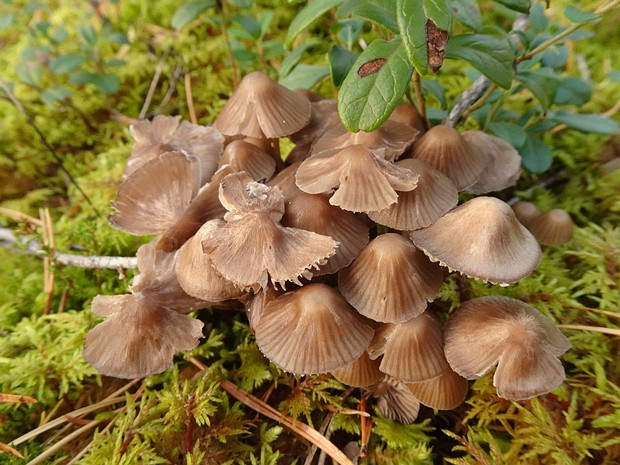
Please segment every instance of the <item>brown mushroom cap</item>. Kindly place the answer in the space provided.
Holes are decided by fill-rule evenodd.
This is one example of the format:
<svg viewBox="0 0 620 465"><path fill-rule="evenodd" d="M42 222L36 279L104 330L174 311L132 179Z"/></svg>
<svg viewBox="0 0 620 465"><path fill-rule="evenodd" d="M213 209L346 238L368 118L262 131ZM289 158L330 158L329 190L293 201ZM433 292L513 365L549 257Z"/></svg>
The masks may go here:
<svg viewBox="0 0 620 465"><path fill-rule="evenodd" d="M533 271L541 260L542 254L538 243L528 230L517 220L511 208L505 203L498 199L490 197L477 197L450 211L430 226L410 232L409 235L414 244L421 249L434 261L438 261L452 271L456 270L469 276L493 283L502 284L516 282Z"/></svg>
<svg viewBox="0 0 620 465"><path fill-rule="evenodd" d="M468 390L468 384L467 380L456 373L452 369L448 368L444 373L437 377L432 379L416 383L407 384L407 386L420 403L434 409L445 410L450 410L456 408L465 400Z"/></svg>
<svg viewBox="0 0 620 465"><path fill-rule="evenodd" d="M377 383L385 376L379 369L380 359L371 360L365 350L360 357L353 362L339 369L333 371L332 374L337 380L349 386L358 387L367 387Z"/></svg>
<svg viewBox="0 0 620 465"><path fill-rule="evenodd" d="M202 336L203 323L196 319L156 305L153 301L133 296L97 296L93 301L93 306L98 314L107 314L106 320L91 329L85 337L83 353L84 359L103 374L120 378L138 378L165 371L173 365L173 357L176 352L195 348ZM111 310L103 310L99 307L109 305L112 300L117 298L118 302L111 305Z"/></svg>
<svg viewBox="0 0 620 465"><path fill-rule="evenodd" d="M301 163L296 173L296 184L302 191L313 194L328 193L336 189L330 200L331 204L352 212L364 212L381 210L388 207L396 202L398 197L396 190L407 191L414 189L417 185L418 175L405 168L397 166L375 155L367 148L361 145L351 145L335 153L322 152L322 154L313 156Z"/></svg>
<svg viewBox="0 0 620 465"><path fill-rule="evenodd" d="M398 323L404 322L421 314L426 308L428 302L434 300L444 279L441 268L432 262L408 240L397 234L388 233L379 236L368 244L350 266L341 270L338 276L339 291L362 315L379 322Z"/></svg>
<svg viewBox="0 0 620 465"><path fill-rule="evenodd" d="M404 167L419 175L418 185L415 189L405 192L398 192L398 202L381 211L368 212L369 218L378 223L402 231L418 229L428 226L457 205L458 201L458 193L456 188L449 178L438 170L417 159L404 159L395 163L396 166Z"/></svg>
<svg viewBox="0 0 620 465"><path fill-rule="evenodd" d="M426 131L426 122L415 107L406 103L398 105L390 116L390 120L406 124L418 130L420 135Z"/></svg>
<svg viewBox="0 0 620 465"><path fill-rule="evenodd" d="M472 148L474 152L481 154L487 159L487 163L481 173L477 182L467 189L476 194L482 194L495 191L499 191L515 185L519 177L521 170L521 157L514 147L507 142L497 137L489 135L481 131L472 130L462 132L462 136Z"/></svg>
<svg viewBox="0 0 620 465"><path fill-rule="evenodd" d="M489 296L473 299L463 303L448 320L445 329L445 354L452 369L466 378L471 379L480 378L498 364L494 377L494 384L500 397L515 400L522 400L550 392L559 386L564 379L564 370L558 358L571 347L569 342L557 328L543 315L534 308L518 300L500 296Z"/></svg>
<svg viewBox="0 0 620 465"><path fill-rule="evenodd" d="M319 194L315 195L302 192L286 202L286 210L281 222L283 226L306 230L319 234L330 237L339 243L334 255L328 259L327 263L319 268L313 275L321 275L334 273L344 267L349 265L369 241L369 225L353 214L330 204L327 197Z"/></svg>
<svg viewBox="0 0 620 465"><path fill-rule="evenodd" d="M299 130L309 122L311 114L311 104L307 98L277 83L261 72L252 72L244 77L239 86L233 93L215 121L214 126L223 134L232 136L240 134L251 137L259 137L275 138L289 135Z"/></svg>
<svg viewBox="0 0 620 465"><path fill-rule="evenodd" d="M556 246L569 241L572 237L574 223L569 213L562 209L553 209L532 219L528 224L528 228L541 245Z"/></svg>
<svg viewBox="0 0 620 465"><path fill-rule="evenodd" d="M324 284L309 284L294 292L290 292L267 303L255 327L257 345L266 357L283 370L297 374L313 374L329 372L345 366L356 360L366 348L372 338L373 330L336 290Z"/></svg>
<svg viewBox="0 0 620 465"><path fill-rule="evenodd" d="M533 219L541 215L540 210L533 203L526 201L518 201L511 205L517 219L527 228Z"/></svg>
<svg viewBox="0 0 620 465"><path fill-rule="evenodd" d="M326 132L336 126L340 125L340 122L337 110L337 99L326 99L311 103L311 117L309 123L304 127L293 134L289 135L289 139L297 145L301 145L312 144Z"/></svg>
<svg viewBox="0 0 620 465"><path fill-rule="evenodd" d="M383 325L376 330L375 335L367 350L371 359L384 355L380 365L380 371L406 383L423 381L437 377L446 371L450 367L446 361L443 349L443 337L441 325L426 312L404 323Z"/></svg>
<svg viewBox="0 0 620 465"><path fill-rule="evenodd" d="M257 181L262 181L270 179L276 171L276 163L273 157L259 147L249 142L242 140L235 140L228 144L225 148L219 163L220 168L226 164L230 165L232 172L245 172L249 174L251 178Z"/></svg>
<svg viewBox="0 0 620 465"><path fill-rule="evenodd" d="M474 152L458 131L451 127L443 125L437 125L427 131L414 144L411 151L413 158L421 160L446 174L455 185L459 191L465 189L477 182L487 162L486 158L481 154Z"/></svg>
<svg viewBox="0 0 620 465"><path fill-rule="evenodd" d="M377 399L377 406L383 415L395 421L406 424L411 423L417 418L419 411L420 403L411 392L408 386L402 382L389 376L385 376L380 382L363 390L364 396L371 396Z"/></svg>

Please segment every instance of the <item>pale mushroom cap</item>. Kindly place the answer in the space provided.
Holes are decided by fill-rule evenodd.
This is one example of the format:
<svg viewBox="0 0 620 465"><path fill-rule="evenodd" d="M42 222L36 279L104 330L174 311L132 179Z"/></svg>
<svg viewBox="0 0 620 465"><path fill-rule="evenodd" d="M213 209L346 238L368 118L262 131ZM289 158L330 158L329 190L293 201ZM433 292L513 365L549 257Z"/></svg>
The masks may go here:
<svg viewBox="0 0 620 465"><path fill-rule="evenodd" d="M457 205L458 201L458 191L450 179L440 171L417 159L404 159L395 163L396 166L407 168L419 176L418 184L416 188L407 192L398 192L398 202L383 210L368 213L369 218L380 224L402 231L419 229L428 226Z"/></svg>
<svg viewBox="0 0 620 465"><path fill-rule="evenodd" d="M528 228L541 245L556 246L569 241L572 237L574 223L569 213L562 209L553 209L532 219L528 224Z"/></svg>
<svg viewBox="0 0 620 465"><path fill-rule="evenodd" d="M533 219L541 215L541 211L532 203L527 201L518 201L511 205L516 217L525 227L529 227L529 225Z"/></svg>
<svg viewBox="0 0 620 465"><path fill-rule="evenodd" d="M260 72L252 72L244 77L216 119L213 125L224 135L236 135L240 134L251 137L261 137L274 138L289 135L299 130L309 122L311 114L311 103L306 97L288 89L272 80L266 75Z"/></svg>
<svg viewBox="0 0 620 465"><path fill-rule="evenodd" d="M516 218L511 208L501 200L490 197L477 197L452 210L428 227L410 232L410 237L414 244L421 249L434 261L438 261L452 271L456 270L471 277L498 284L513 283L528 275L537 267L543 255L537 241L532 235Z"/></svg>
<svg viewBox="0 0 620 465"><path fill-rule="evenodd" d="M366 348L372 338L373 330L336 290L324 284L309 284L294 292L287 293L267 303L255 327L257 345L266 357L283 370L297 374L313 374L329 372L345 366L356 360Z"/></svg>
<svg viewBox="0 0 620 465"><path fill-rule="evenodd" d="M273 157L257 146L249 142L242 140L236 140L229 143L225 148L220 161L220 165L229 164L233 172L239 172L243 171L249 174L252 179L256 181L262 181L270 179L276 171L276 163Z"/></svg>
<svg viewBox="0 0 620 465"><path fill-rule="evenodd" d="M534 308L518 300L500 296L489 296L473 299L463 303L449 319L445 327L445 355L453 370L468 379L480 378L498 364L494 382L500 396L514 400L520 400L549 392L558 387L564 379L564 372L560 362L557 358L571 347L569 342L557 328L547 318Z"/></svg>
<svg viewBox="0 0 620 465"><path fill-rule="evenodd" d="M120 378L138 378L165 371L173 365L173 357L176 352L195 348L202 336L203 323L198 320L165 308L150 305L143 299L133 296L130 300L124 296L119 296L122 300L122 307L109 314L105 321L92 328L85 337L83 355L86 360L103 374Z"/></svg>
<svg viewBox="0 0 620 465"><path fill-rule="evenodd" d="M474 152L481 154L487 159L487 163L481 173L478 181L467 189L476 194L482 194L502 190L515 185L519 177L521 170L521 157L514 147L507 142L497 137L489 135L481 131L471 130L462 132L462 136L472 148Z"/></svg>
<svg viewBox="0 0 620 465"><path fill-rule="evenodd" d="M426 122L415 107L409 104L404 103L398 105L390 116L390 120L406 124L418 130L421 134L426 131Z"/></svg>
<svg viewBox="0 0 620 465"><path fill-rule="evenodd" d="M344 297L363 315L378 322L399 323L404 322L421 314L426 309L427 303L433 301L439 291L443 280L442 268L432 262L408 240L398 234L388 233L379 236L368 244L350 266L340 271L338 277L339 288Z"/></svg>
<svg viewBox="0 0 620 465"><path fill-rule="evenodd" d="M435 409L446 410L450 410L456 408L465 400L468 390L468 384L467 380L456 373L452 369L448 368L444 373L437 377L429 380L416 383L407 384L407 386L415 397L424 405Z"/></svg>
<svg viewBox="0 0 620 465"><path fill-rule="evenodd" d="M446 371L449 367L444 354L442 329L440 324L426 312L406 322L397 324L386 324L377 329L374 337L367 350L371 359L384 355L380 365L380 371L406 383L425 381L437 377Z"/></svg>
<svg viewBox="0 0 620 465"><path fill-rule="evenodd" d="M224 177L220 183L219 190L219 199L222 204L228 211L224 217L227 221L234 219L238 219L248 213L263 212L268 213L274 221L279 221L284 213L285 209L284 198L279 188L256 182L246 172L241 172L228 175Z"/></svg>
<svg viewBox="0 0 620 465"><path fill-rule="evenodd" d="M181 216L197 193L200 186L192 160L182 153L178 152L168 152L146 162L139 170L134 172L123 181L119 187L116 200L112 205L117 212L109 216L110 223L116 228L137 235L145 235L162 233L174 225L178 217Z"/></svg>
<svg viewBox="0 0 620 465"><path fill-rule="evenodd" d="M388 207L396 202L398 197L396 190L407 191L414 189L418 181L418 175L405 168L399 167L383 159L376 156L367 148L361 145L351 145L335 153L324 152L319 155L313 156L301 163L296 173L296 184L302 191L313 194L328 193L336 189L330 200L331 204L352 212L364 212L381 210Z"/></svg>
<svg viewBox="0 0 620 465"><path fill-rule="evenodd" d="M350 264L368 242L370 226L353 214L330 204L328 198L319 194L315 195L302 192L286 202L286 211L282 221L283 226L306 230L330 237L339 243L336 253L313 275L331 274Z"/></svg>
<svg viewBox="0 0 620 465"><path fill-rule="evenodd" d="M483 169L486 165L487 161L484 155L473 151L460 134L454 128L442 125L438 125L430 129L415 142L411 151L413 158L419 159L432 166L447 175L459 191L463 190L477 182Z"/></svg>
<svg viewBox="0 0 620 465"><path fill-rule="evenodd" d="M157 115L151 120L141 120L129 126L129 131L135 143L132 149L132 153L127 162L124 174L128 175L137 169L150 159L169 151L174 151L174 148L168 142L180 124L181 116L171 116Z"/></svg>
<svg viewBox="0 0 620 465"><path fill-rule="evenodd" d="M419 412L420 403L412 393L406 384L389 376L385 376L380 382L362 390L366 396L371 396L377 399L377 406L383 415L395 421L406 424L411 423L416 420Z"/></svg>
<svg viewBox="0 0 620 465"><path fill-rule="evenodd" d="M304 127L293 134L289 135L289 139L297 145L301 145L312 144L326 132L336 126L340 125L340 121L337 110L337 99L326 99L311 103L311 117L309 123Z"/></svg>

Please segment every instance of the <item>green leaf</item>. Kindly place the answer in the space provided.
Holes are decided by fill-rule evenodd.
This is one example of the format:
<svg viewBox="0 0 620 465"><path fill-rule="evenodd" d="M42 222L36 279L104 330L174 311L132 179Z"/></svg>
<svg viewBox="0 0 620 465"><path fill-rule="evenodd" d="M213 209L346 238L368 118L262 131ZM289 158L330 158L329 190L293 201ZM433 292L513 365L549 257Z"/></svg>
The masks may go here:
<svg viewBox="0 0 620 465"><path fill-rule="evenodd" d="M16 69L16 73L20 80L29 85L34 87L38 87L41 79L42 71L42 67L40 63L33 61L20 61Z"/></svg>
<svg viewBox="0 0 620 465"><path fill-rule="evenodd" d="M589 101L592 95L592 86L581 78L575 77L568 77L561 81L555 94L554 103L559 105L570 104L578 106L582 105Z"/></svg>
<svg viewBox="0 0 620 465"><path fill-rule="evenodd" d="M50 87L43 90L40 95L43 102L52 107L58 102L64 100L72 95L72 91L66 87L62 86L58 86L54 87Z"/></svg>
<svg viewBox="0 0 620 465"><path fill-rule="evenodd" d="M126 34L119 32L111 32L107 37L107 38L109 42L119 44L126 45L130 43L128 38Z"/></svg>
<svg viewBox="0 0 620 465"><path fill-rule="evenodd" d="M360 130L371 131L377 128L387 119L401 99L411 78L413 70L402 41L397 38L389 42L379 39L374 40L362 54L358 57L351 70L343 82L338 95L338 110L344 126L351 131L356 132Z"/></svg>
<svg viewBox="0 0 620 465"><path fill-rule="evenodd" d="M559 77L549 70L540 69L535 71L531 70L518 70L516 77L517 81L521 82L537 99L541 104L543 110L547 110L554 100L557 89L559 85Z"/></svg>
<svg viewBox="0 0 620 465"><path fill-rule="evenodd" d="M477 0L459 0L451 3L451 6L454 17L461 23L477 32L482 29L482 20L480 11Z"/></svg>
<svg viewBox="0 0 620 465"><path fill-rule="evenodd" d="M608 75L608 79L614 82L620 83L620 70L613 69L609 71Z"/></svg>
<svg viewBox="0 0 620 465"><path fill-rule="evenodd" d="M329 68L326 66L299 64L287 75L279 79L279 83L290 89L294 89L301 88L308 89L324 78L329 75Z"/></svg>
<svg viewBox="0 0 620 465"><path fill-rule="evenodd" d="M340 18L351 16L362 18L384 27L394 32L398 32L399 30L396 18L396 3L392 0L348 0L338 9L337 16Z"/></svg>
<svg viewBox="0 0 620 465"><path fill-rule="evenodd" d="M111 67L122 66L126 64L126 61L122 59L119 59L114 58L107 60L104 64L105 67Z"/></svg>
<svg viewBox="0 0 620 465"><path fill-rule="evenodd" d="M78 28L78 32L83 41L89 46L93 46L97 41L97 32L92 25L86 25Z"/></svg>
<svg viewBox="0 0 620 465"><path fill-rule="evenodd" d="M451 12L449 4L446 0L397 0L396 16L399 29L409 59L419 74L427 74L429 66L435 72L442 66L445 53L445 45L448 39L451 23Z"/></svg>
<svg viewBox="0 0 620 465"><path fill-rule="evenodd" d="M521 147L526 142L527 134L523 128L516 124L505 122L490 122L487 127L493 134L509 143L514 147Z"/></svg>
<svg viewBox="0 0 620 465"><path fill-rule="evenodd" d="M336 7L343 3L344 0L315 0L302 9L290 24L287 36L285 40L285 46L289 48L292 43L303 30L307 28L321 16L331 9Z"/></svg>
<svg viewBox="0 0 620 465"><path fill-rule="evenodd" d="M507 40L488 35L480 34L469 34L451 37L448 43L446 58L461 59L468 62L484 75L501 87L508 89L511 87L514 76L513 62L515 58L515 54Z"/></svg>
<svg viewBox="0 0 620 465"><path fill-rule="evenodd" d="M571 5L567 5L564 9L564 14L566 18L570 21L574 23L583 23L591 21L598 18L599 15L589 12L585 12Z"/></svg>
<svg viewBox="0 0 620 465"><path fill-rule="evenodd" d="M547 170L551 165L553 158L552 152L546 144L541 140L528 134L523 145L517 148L522 158L523 166L530 171L534 173L541 173Z"/></svg>
<svg viewBox="0 0 620 465"><path fill-rule="evenodd" d="M4 29L8 29L13 23L15 19L15 14L13 13L2 13L4 14L0 14L0 30Z"/></svg>
<svg viewBox="0 0 620 465"><path fill-rule="evenodd" d="M113 93L117 91L120 85L120 81L119 77L113 74L108 74L100 75L90 72L75 72L69 78L69 82L80 85L89 84L93 84L102 91L106 93Z"/></svg>
<svg viewBox="0 0 620 465"><path fill-rule="evenodd" d="M304 43L290 52L282 61L281 65L279 69L279 74L281 78L289 74L293 68L297 65L302 56L308 49L317 45L321 42L314 42Z"/></svg>
<svg viewBox="0 0 620 465"><path fill-rule="evenodd" d="M249 34L249 38L255 39L259 39L261 36L261 24L255 19L251 16L245 15L234 15L231 19L241 25Z"/></svg>
<svg viewBox="0 0 620 465"><path fill-rule="evenodd" d="M79 54L68 54L66 55L62 55L55 58L49 63L49 68L52 73L57 75L64 74L73 70L86 61L87 57L83 55Z"/></svg>
<svg viewBox="0 0 620 465"><path fill-rule="evenodd" d="M531 5L531 0L494 0L495 2L505 6L510 9L523 13L528 13L530 9Z"/></svg>
<svg viewBox="0 0 620 465"><path fill-rule="evenodd" d="M603 115L595 114L582 114L565 111L560 111L553 113L549 113L548 118L567 125L572 128L585 132L589 132L612 135L620 132L620 125L610 118Z"/></svg>
<svg viewBox="0 0 620 465"><path fill-rule="evenodd" d="M336 87L340 87L346 76L359 56L360 55L337 45L332 45L328 52L328 59L330 67L330 72L332 81Z"/></svg>
<svg viewBox="0 0 620 465"><path fill-rule="evenodd" d="M182 4L175 12L171 20L172 27L178 30L191 22L206 10L215 6L215 0L198 0Z"/></svg>

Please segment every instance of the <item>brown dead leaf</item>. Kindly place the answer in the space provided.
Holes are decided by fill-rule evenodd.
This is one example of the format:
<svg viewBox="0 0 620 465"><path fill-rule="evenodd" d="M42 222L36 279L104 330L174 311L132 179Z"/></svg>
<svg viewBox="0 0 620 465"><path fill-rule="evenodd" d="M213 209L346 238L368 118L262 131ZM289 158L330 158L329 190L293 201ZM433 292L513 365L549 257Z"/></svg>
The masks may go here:
<svg viewBox="0 0 620 465"><path fill-rule="evenodd" d="M437 72L441 67L444 61L446 45L449 38L448 32L437 27L437 26L432 20L428 19L426 23L427 43L427 49L428 63L433 72Z"/></svg>

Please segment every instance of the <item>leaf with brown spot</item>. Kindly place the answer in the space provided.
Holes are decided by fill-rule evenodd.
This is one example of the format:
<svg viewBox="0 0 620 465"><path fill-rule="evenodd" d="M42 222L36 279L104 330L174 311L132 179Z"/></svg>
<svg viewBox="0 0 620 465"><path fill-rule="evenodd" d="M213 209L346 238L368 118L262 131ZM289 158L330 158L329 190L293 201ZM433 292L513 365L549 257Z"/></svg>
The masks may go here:
<svg viewBox="0 0 620 465"><path fill-rule="evenodd" d="M386 62L386 58L378 58L364 63L358 68L357 73L362 78L375 73L379 72Z"/></svg>
<svg viewBox="0 0 620 465"><path fill-rule="evenodd" d="M437 26L432 20L428 19L426 23L427 45L427 53L429 66L433 72L437 72L442 66L444 60L446 47L449 37L449 33L437 27Z"/></svg>

